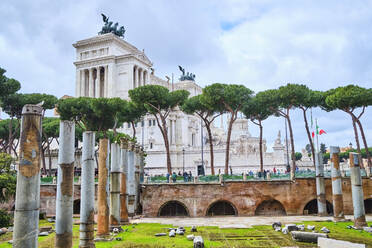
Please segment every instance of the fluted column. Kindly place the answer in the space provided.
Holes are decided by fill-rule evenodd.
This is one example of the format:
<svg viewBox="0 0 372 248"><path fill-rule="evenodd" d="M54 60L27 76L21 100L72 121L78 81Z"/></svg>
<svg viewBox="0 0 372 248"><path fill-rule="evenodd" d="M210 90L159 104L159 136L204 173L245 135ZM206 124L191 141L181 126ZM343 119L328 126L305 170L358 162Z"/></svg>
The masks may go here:
<svg viewBox="0 0 372 248"><path fill-rule="evenodd" d="M75 95L77 98L80 94L81 86L80 87L81 81L81 70L77 70L76 73L76 80L75 91Z"/></svg>
<svg viewBox="0 0 372 248"><path fill-rule="evenodd" d="M103 97L107 97L108 93L108 67L107 64L104 68L104 92Z"/></svg>
<svg viewBox="0 0 372 248"><path fill-rule="evenodd" d="M138 80L136 81L138 81L137 85L138 87L141 86L141 81L142 81L141 77L142 79L141 75L142 69L139 68L138 71Z"/></svg>
<svg viewBox="0 0 372 248"><path fill-rule="evenodd" d="M136 75L137 73L137 68L135 65L133 68L133 89L137 87L136 82L138 76Z"/></svg>
<svg viewBox="0 0 372 248"><path fill-rule="evenodd" d="M80 85L81 89L80 90L80 95L78 96L85 96L86 81L85 74L85 69L81 70L81 81Z"/></svg>
<svg viewBox="0 0 372 248"><path fill-rule="evenodd" d="M93 89L94 91L93 82L94 84L93 77L93 68L90 68L89 71L88 92L88 96L90 97L94 97L94 93Z"/></svg>
<svg viewBox="0 0 372 248"><path fill-rule="evenodd" d="M100 92L100 81L101 83L100 74L100 67L97 67L96 69L97 73L96 74L96 79L95 90L96 94L95 92L95 97L97 98L101 97Z"/></svg>

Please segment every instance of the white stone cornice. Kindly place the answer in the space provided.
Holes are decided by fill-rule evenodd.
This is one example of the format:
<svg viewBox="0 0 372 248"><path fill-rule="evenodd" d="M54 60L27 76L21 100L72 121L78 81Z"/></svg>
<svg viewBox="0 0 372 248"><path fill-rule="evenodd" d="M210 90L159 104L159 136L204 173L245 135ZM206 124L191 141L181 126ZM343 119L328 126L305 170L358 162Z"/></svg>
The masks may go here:
<svg viewBox="0 0 372 248"><path fill-rule="evenodd" d="M76 48L79 48L92 45L106 43L111 41L116 43L127 50L131 51L131 53L137 56L141 57L142 60L147 62L148 64L152 64L152 63L144 53L134 46L122 39L115 35L111 33L106 34L94 36L94 37L78 41L72 45Z"/></svg>
<svg viewBox="0 0 372 248"><path fill-rule="evenodd" d="M91 59L82 61L78 61L74 62L74 64L78 70L79 69L93 67L95 66L106 65L110 63L114 63L115 61L115 56L111 55L113 56L108 56L104 57Z"/></svg>

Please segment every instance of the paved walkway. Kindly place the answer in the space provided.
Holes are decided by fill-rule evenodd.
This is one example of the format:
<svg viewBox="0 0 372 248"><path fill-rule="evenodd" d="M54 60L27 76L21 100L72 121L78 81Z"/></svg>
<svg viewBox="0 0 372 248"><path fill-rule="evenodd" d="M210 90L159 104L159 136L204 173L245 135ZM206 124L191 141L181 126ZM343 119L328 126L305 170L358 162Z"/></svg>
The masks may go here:
<svg viewBox="0 0 372 248"><path fill-rule="evenodd" d="M251 217L213 217L191 218L185 217L175 218L143 218L131 220L132 223L150 223L171 224L177 226L217 226L221 228L248 228L254 225L271 225L274 221L279 221L283 224L296 223L304 221L326 221L328 220L333 221L331 216L326 217L312 216L253 216ZM372 215L368 215L370 216L366 216L367 221L372 221ZM353 216L346 216L346 220L347 219L353 220Z"/></svg>

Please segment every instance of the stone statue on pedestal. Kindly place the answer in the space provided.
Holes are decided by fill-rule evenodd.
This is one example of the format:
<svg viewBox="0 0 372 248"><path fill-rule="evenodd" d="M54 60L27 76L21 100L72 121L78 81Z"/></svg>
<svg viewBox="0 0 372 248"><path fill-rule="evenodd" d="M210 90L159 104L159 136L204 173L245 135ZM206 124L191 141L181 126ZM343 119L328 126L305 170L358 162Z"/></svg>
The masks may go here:
<svg viewBox="0 0 372 248"><path fill-rule="evenodd" d="M183 67L179 66L178 65L180 72L181 70L182 74L179 80L182 81L188 80L193 81L195 81L195 76L196 78L195 74L194 74L187 72L187 74L185 74L185 69Z"/></svg>
<svg viewBox="0 0 372 248"><path fill-rule="evenodd" d="M112 27L113 22L111 21L109 21L109 17L107 17L103 14L101 14L103 19L104 24L105 23L101 31L97 34L101 34L112 33L120 37L124 38L125 29L124 26L121 26L118 30L118 23L115 23Z"/></svg>

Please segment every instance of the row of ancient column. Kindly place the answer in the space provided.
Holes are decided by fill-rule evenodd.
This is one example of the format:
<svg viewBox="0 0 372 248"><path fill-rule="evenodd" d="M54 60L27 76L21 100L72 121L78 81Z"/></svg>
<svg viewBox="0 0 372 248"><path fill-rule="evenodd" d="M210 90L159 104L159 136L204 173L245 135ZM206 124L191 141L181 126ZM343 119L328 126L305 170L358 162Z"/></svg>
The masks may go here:
<svg viewBox="0 0 372 248"><path fill-rule="evenodd" d="M13 240L13 247L37 247L39 230L40 186L40 153L42 128L42 107L35 105L25 105L22 111L20 154L20 160L17 179ZM107 168L110 160L111 179L109 188L102 185L98 187L98 191L105 191L110 197L110 203L108 207L102 206L98 201L98 218L97 236L104 237L109 235L110 228L118 227L122 224L128 223L128 216L134 215L139 204L139 192L140 174L144 165L144 157L143 150L123 138L120 145L113 142L109 154L99 154L100 159L105 159ZM56 211L56 236L55 247L72 248L73 234L72 230L73 222L74 170L75 150L74 146L75 136L75 123L70 121L60 121L57 188ZM83 135L82 170L80 218L80 242L79 247L95 247L94 241L95 165L94 159L95 149L95 132L85 131ZM99 220L109 218L107 222ZM107 181L109 174L105 175ZM98 178L101 182L102 175ZM104 200L103 204L109 204ZM111 144L106 142L107 147Z"/></svg>
<svg viewBox="0 0 372 248"><path fill-rule="evenodd" d="M128 223L128 216L134 216L139 205L139 186L140 181L138 176L140 171L138 168L144 165L144 161L143 150L133 143L125 139L121 139L121 145L114 143L110 144L107 139L100 142L100 146L108 146L109 154L103 154L99 153L99 158L107 162L100 161L99 165L104 165L99 168L98 188L97 221L97 241L109 239L110 231L114 228L120 228L120 225ZM94 210L94 151L84 149L85 141L90 142L94 141L94 132L83 132L83 155L81 193L80 232L80 243L79 247L92 247L94 244L94 217L92 214ZM108 170L110 173L110 185L108 182ZM109 160L110 162L110 170L109 169ZM110 200L107 200L108 195Z"/></svg>
<svg viewBox="0 0 372 248"><path fill-rule="evenodd" d="M92 68L78 70L77 75L77 85L76 94L77 96L94 97L107 97L108 93L108 65L103 66L91 67Z"/></svg>
<svg viewBox="0 0 372 248"><path fill-rule="evenodd" d="M358 153L349 152L350 160L350 176L352 191L352 196L354 216L354 224L355 228L360 229L368 225L367 224L365 216L364 199L361 171L359 157ZM340 148L335 146L330 146L331 164L332 190L332 196L334 220L336 222L345 220L344 213L342 187L342 180L340 168L340 156L339 158ZM315 157L316 163L316 187L317 195L318 215L323 216L327 215L326 196L324 178L324 174L323 157L321 153L317 152Z"/></svg>
<svg viewBox="0 0 372 248"><path fill-rule="evenodd" d="M149 75L147 71L142 68L139 67L135 65L133 68L133 88L134 88L146 85L149 81L148 77Z"/></svg>

